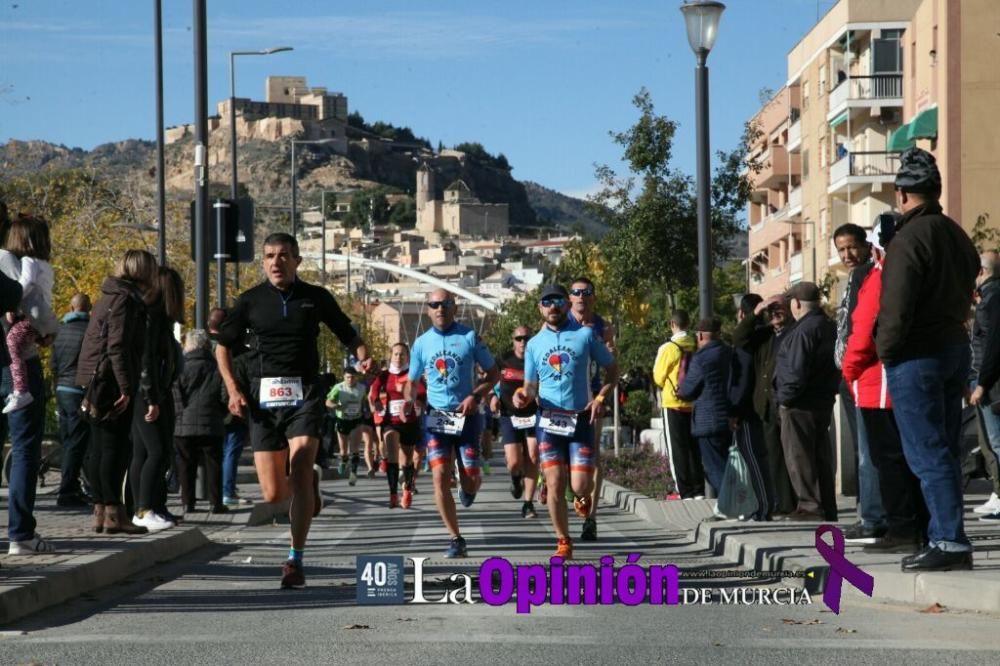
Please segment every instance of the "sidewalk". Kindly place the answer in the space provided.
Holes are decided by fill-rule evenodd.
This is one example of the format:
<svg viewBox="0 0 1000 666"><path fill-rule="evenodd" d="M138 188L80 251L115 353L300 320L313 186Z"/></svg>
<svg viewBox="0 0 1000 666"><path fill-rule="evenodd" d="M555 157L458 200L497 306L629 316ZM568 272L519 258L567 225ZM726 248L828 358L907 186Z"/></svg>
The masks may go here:
<svg viewBox="0 0 1000 666"><path fill-rule="evenodd" d="M666 529L690 530L696 543L705 549L724 556L748 570L812 572L813 577L793 578L787 582L806 586L811 594L822 593L830 568L815 550L815 530L819 523L710 521L714 500L673 501L654 500L605 481L601 499ZM1000 613L1000 530L996 525L981 523L971 509L983 503L989 494L967 494L964 499L967 510L965 528L974 548L974 570L970 572L903 573L898 565L904 554L868 554L857 546L846 546L845 553L847 558L875 578L874 600L912 604L924 607L937 603L950 608ZM841 496L838 500L842 528L855 522L855 500ZM849 585L844 585L845 595L866 598Z"/></svg>
<svg viewBox="0 0 1000 666"><path fill-rule="evenodd" d="M26 556L8 556L6 533L7 520L6 487L0 490L0 527L3 531L0 554L0 627L6 626L15 620L89 592L124 580L144 570L185 555L211 543L213 535L230 528L265 524L287 513L287 504L263 504L252 466L241 466L239 472L241 495L253 501L253 505L231 509L227 514L211 514L206 511L208 502L198 501L201 511L187 515L182 523L170 529L135 537L96 534L92 529L92 513L88 510L64 509L56 506L55 483L38 490L35 515L40 535L55 544L57 551L51 554ZM178 496L171 494L169 509L176 514L182 514ZM335 471L324 470L324 479L335 478Z"/></svg>

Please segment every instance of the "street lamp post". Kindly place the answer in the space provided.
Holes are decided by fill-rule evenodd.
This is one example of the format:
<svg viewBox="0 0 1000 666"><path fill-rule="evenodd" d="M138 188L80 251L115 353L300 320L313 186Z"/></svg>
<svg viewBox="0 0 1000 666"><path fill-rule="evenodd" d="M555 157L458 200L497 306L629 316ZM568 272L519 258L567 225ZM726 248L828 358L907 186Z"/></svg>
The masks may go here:
<svg viewBox="0 0 1000 666"><path fill-rule="evenodd" d="M230 52L230 92L229 117L232 160L231 177L231 198L234 202L238 197L237 139L235 121L235 56L263 56L281 52L292 51L293 47L281 46L261 50L237 51ZM239 258L237 254L235 266L235 285L239 290Z"/></svg>
<svg viewBox="0 0 1000 666"><path fill-rule="evenodd" d="M710 221L710 209L709 96L707 58L716 40L719 20L726 5L714 0L689 0L680 7L685 19L689 43L697 58L696 75L696 118L697 152L696 177L697 183L697 222L699 297L700 313L701 318L711 317L713 313L712 262L712 241Z"/></svg>
<svg viewBox="0 0 1000 666"><path fill-rule="evenodd" d="M291 193L291 234L294 238L297 233L297 175L295 151L296 144L327 144L333 142L334 138L325 138L323 139L307 140L293 139L290 141L291 145L291 165L290 169Z"/></svg>

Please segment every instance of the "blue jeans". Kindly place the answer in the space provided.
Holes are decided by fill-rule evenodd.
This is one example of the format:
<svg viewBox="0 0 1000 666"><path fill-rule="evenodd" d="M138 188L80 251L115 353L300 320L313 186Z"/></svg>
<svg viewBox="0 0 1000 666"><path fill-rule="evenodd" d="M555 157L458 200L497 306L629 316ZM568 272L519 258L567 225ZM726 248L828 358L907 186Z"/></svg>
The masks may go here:
<svg viewBox="0 0 1000 666"><path fill-rule="evenodd" d="M885 522L885 513L882 503L879 476L870 451L870 444L860 408L856 408L856 436L859 492L858 501L858 513L863 525L867 527L882 527Z"/></svg>
<svg viewBox="0 0 1000 666"><path fill-rule="evenodd" d="M705 477L714 490L717 498L728 461L728 452L734 436L730 433L694 437L698 443Z"/></svg>
<svg viewBox="0 0 1000 666"><path fill-rule="evenodd" d="M972 551L972 547L964 531L961 473L959 455L963 390L969 373L970 351L968 344L947 346L934 356L908 360L885 368L906 462L918 479L930 516L928 531L929 544L945 551L958 552Z"/></svg>
<svg viewBox="0 0 1000 666"><path fill-rule="evenodd" d="M11 541L30 540L35 535L36 522L33 515L41 454L41 446L44 432L45 388L41 362L37 356L26 360L26 368L29 390L35 400L30 405L7 415L12 451L12 464L9 483L8 536ZM12 382L9 368L4 366L0 383L0 398L5 399L12 390Z"/></svg>
<svg viewBox="0 0 1000 666"><path fill-rule="evenodd" d="M222 493L224 498L232 498L237 496L236 482L239 462L247 439L248 431L246 423L242 421L236 421L226 426L223 455L222 470Z"/></svg>

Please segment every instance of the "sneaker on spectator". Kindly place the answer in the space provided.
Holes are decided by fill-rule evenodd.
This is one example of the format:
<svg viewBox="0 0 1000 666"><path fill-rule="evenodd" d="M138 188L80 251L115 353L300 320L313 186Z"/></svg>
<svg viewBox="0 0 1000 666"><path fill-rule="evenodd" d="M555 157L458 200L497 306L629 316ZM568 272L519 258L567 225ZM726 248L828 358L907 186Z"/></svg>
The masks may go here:
<svg viewBox="0 0 1000 666"><path fill-rule="evenodd" d="M31 539L18 541L11 541L8 550L8 555L14 556L19 555L26 555L51 553L55 551L55 547L52 543L45 540L36 533L35 533Z"/></svg>
<svg viewBox="0 0 1000 666"><path fill-rule="evenodd" d="M132 523L137 526L146 527L149 532L154 532L164 530L175 526L174 524L151 510L147 510L140 515L138 513L133 516Z"/></svg>
<svg viewBox="0 0 1000 666"><path fill-rule="evenodd" d="M860 521L859 521L843 530L844 541L848 544L858 544L863 545L874 544L881 538L885 536L886 532L886 528L866 526Z"/></svg>
<svg viewBox="0 0 1000 666"><path fill-rule="evenodd" d="M991 514L1000 512L1000 498L995 491L985 503L973 509L973 512L977 514Z"/></svg>
<svg viewBox="0 0 1000 666"><path fill-rule="evenodd" d="M979 521L984 522L996 524L1000 524L1000 512L984 515L979 517Z"/></svg>
<svg viewBox="0 0 1000 666"><path fill-rule="evenodd" d="M674 492L675 493L668 493L665 497L666 500L670 501L677 500L681 500L682 498L678 493Z"/></svg>

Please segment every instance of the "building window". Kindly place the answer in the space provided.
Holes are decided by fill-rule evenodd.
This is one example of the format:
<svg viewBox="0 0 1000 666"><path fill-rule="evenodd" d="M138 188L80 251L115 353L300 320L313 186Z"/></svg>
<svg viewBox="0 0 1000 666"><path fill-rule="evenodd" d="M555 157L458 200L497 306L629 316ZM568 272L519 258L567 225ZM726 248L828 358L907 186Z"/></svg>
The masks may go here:
<svg viewBox="0 0 1000 666"><path fill-rule="evenodd" d="M809 81L803 81L801 87L802 104L801 105L802 110L805 110L809 108Z"/></svg>
<svg viewBox="0 0 1000 666"><path fill-rule="evenodd" d="M819 78L817 96L821 97L824 95L827 88L827 68L825 64L820 66L819 73Z"/></svg>
<svg viewBox="0 0 1000 666"><path fill-rule="evenodd" d="M804 181L808 179L809 175L809 149L804 149L801 154L802 168L802 180Z"/></svg>
<svg viewBox="0 0 1000 666"><path fill-rule="evenodd" d="M902 54L901 39L902 30L883 30L879 39L874 40L872 51L872 73L902 73Z"/></svg>

